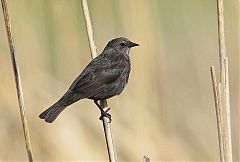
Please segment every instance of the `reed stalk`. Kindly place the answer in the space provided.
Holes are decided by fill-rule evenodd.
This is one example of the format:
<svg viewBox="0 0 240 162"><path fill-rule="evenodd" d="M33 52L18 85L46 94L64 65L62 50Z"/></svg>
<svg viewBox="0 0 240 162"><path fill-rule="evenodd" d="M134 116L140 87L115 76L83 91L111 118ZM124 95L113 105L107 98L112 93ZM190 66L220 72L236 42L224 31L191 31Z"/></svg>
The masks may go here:
<svg viewBox="0 0 240 162"><path fill-rule="evenodd" d="M11 27L9 17L8 9L6 0L1 0L3 13L6 30L7 34L9 47L10 51L11 58L13 69L15 80L17 94L20 112L24 135L26 148L29 162L33 162L33 153L30 140L30 136L29 131L27 119L25 111L25 107L24 103L23 92L22 88L20 75L18 66L16 58L16 54Z"/></svg>
<svg viewBox="0 0 240 162"><path fill-rule="evenodd" d="M84 16L85 24L88 36L88 40L92 57L93 58L95 58L97 55L96 48L93 37L93 30L92 28L90 15L88 7L87 0L82 0L81 2ZM102 120L104 131L107 148L108 152L109 160L111 162L117 162L117 159L114 147L114 145L112 137L110 121L108 117L104 117L104 115ZM106 109L108 108L107 101L105 100L101 100L100 103L101 108L105 110Z"/></svg>
<svg viewBox="0 0 240 162"><path fill-rule="evenodd" d="M231 129L230 104L229 87L229 79L228 64L228 60L226 52L225 34L224 27L224 7L223 0L217 0L217 8L218 30L218 37L219 47L220 69L220 80L219 84L217 84L215 71L213 65L211 68L210 67L213 86L213 88L215 104L217 120L218 134L219 143L220 155L220 161L223 162L232 162L232 150Z"/></svg>

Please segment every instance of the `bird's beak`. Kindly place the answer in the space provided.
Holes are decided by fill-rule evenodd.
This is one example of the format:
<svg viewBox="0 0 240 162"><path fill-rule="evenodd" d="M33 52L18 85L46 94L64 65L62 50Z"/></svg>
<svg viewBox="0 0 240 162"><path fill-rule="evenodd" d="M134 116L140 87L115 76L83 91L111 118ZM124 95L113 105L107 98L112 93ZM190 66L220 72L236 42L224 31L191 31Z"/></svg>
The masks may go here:
<svg viewBox="0 0 240 162"><path fill-rule="evenodd" d="M139 44L129 41L128 46L129 48L137 46L139 46Z"/></svg>

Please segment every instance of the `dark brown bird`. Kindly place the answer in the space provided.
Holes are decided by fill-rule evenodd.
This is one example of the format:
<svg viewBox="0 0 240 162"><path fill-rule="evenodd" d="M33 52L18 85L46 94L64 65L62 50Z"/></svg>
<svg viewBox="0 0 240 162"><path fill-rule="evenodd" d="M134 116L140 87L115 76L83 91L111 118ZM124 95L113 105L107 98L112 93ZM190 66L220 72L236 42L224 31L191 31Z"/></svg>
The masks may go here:
<svg viewBox="0 0 240 162"><path fill-rule="evenodd" d="M103 52L91 61L82 72L74 81L66 93L54 104L49 108L40 114L39 117L49 123L52 123L63 110L68 106L82 99L87 98L94 100L94 102L100 109L103 112L98 103L99 100L107 99L120 94L128 82L129 74L131 69L131 65L129 55L129 49L135 46L140 46L136 43L132 42L125 38L117 38L108 42L107 46L104 48Z"/></svg>

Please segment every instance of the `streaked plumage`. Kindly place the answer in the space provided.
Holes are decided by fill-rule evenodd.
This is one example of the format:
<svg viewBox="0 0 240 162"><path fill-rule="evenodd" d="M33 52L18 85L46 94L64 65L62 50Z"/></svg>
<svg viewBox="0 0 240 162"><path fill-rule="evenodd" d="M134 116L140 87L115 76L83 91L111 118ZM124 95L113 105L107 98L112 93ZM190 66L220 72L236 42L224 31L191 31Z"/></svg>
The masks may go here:
<svg viewBox="0 0 240 162"><path fill-rule="evenodd" d="M103 99L107 99L120 94L128 82L129 74L131 69L131 65L129 55L129 51L131 47L138 46L138 44L132 42L125 38L116 38L109 42L101 54L95 58L91 61L77 78L73 82L68 90L56 103L39 115L39 117L49 123L53 122L62 111L68 106L79 100L86 98L93 99L95 102Z"/></svg>

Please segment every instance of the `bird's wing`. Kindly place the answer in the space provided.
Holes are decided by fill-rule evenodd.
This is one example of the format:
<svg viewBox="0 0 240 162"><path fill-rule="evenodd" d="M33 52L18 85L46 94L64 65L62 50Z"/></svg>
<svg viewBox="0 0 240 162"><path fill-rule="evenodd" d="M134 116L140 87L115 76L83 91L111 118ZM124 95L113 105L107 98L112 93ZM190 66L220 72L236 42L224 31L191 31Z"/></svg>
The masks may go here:
<svg viewBox="0 0 240 162"><path fill-rule="evenodd" d="M119 60L112 63L107 62L109 61L105 61L105 64L103 63L104 61L101 61L101 65L98 66L97 64L91 62L82 73L73 83L70 87L69 91L82 94L85 97L89 97L97 94L104 90L107 85L112 83L116 81L116 80L120 78L124 70L125 62L124 60ZM92 63L92 67L90 65Z"/></svg>

